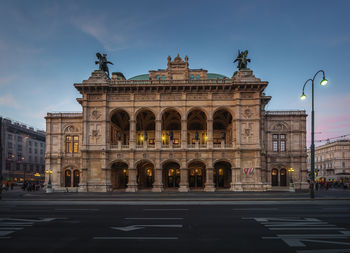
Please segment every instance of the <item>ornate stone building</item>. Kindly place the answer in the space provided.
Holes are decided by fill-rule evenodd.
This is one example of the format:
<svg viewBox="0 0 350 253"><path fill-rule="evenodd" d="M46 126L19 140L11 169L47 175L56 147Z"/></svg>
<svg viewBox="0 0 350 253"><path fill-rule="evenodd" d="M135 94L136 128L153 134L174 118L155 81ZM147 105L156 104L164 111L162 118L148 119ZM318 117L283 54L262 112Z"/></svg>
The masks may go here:
<svg viewBox="0 0 350 253"><path fill-rule="evenodd" d="M47 130L46 168L52 170L53 190L100 191L124 191L133 192L144 189L155 191L174 190L185 192L194 190L213 191L218 190L241 191L263 191L270 190L275 186L288 186L292 175L297 189L306 187L306 111L265 111L265 107L271 98L262 93L269 83L255 77L250 69L240 69L230 78L216 74L207 73L207 69L189 69L188 56L184 60L178 55L173 61L169 56L167 69L161 69L126 80L122 73L113 73L110 80L102 70L94 71L88 80L73 85L83 96L76 100L82 105L82 113L48 113L46 118ZM290 167L294 167L294 175L287 173Z"/></svg>

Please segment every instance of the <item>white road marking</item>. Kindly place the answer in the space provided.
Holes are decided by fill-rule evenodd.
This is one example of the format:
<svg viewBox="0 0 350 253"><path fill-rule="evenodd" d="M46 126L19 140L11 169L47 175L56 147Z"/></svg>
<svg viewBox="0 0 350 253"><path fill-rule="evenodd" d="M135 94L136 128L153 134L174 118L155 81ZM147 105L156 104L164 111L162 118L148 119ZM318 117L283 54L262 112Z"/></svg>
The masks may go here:
<svg viewBox="0 0 350 253"><path fill-rule="evenodd" d="M127 232L130 231L146 228L144 227L150 227L167 228L181 228L184 226L182 225L130 225L132 226L120 227L111 227L111 229L113 229Z"/></svg>
<svg viewBox="0 0 350 253"><path fill-rule="evenodd" d="M130 220L182 220L185 218L125 218L123 219Z"/></svg>
<svg viewBox="0 0 350 253"><path fill-rule="evenodd" d="M102 240L176 240L179 238L177 237L93 237L93 239Z"/></svg>
<svg viewBox="0 0 350 253"><path fill-rule="evenodd" d="M144 209L144 211L188 211L188 209Z"/></svg>

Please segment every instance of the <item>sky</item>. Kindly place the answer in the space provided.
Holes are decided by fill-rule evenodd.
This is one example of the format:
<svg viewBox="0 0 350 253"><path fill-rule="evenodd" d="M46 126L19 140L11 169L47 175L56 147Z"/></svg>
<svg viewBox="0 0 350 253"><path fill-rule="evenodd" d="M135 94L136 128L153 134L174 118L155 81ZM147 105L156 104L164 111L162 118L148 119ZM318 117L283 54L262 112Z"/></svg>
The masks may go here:
<svg viewBox="0 0 350 253"><path fill-rule="evenodd" d="M349 81L350 63L350 16L347 12L350 8L350 0L311 0L217 1L167 1L133 1L72 1L32 1L0 0L0 115L23 122L36 128L45 130L45 115L50 112L82 111L76 100L80 95L72 85L87 79L95 69L96 52L107 53L108 59L114 63L109 72L121 71L127 78L146 73L150 70L166 68L167 56L188 56L190 68L201 68L230 77L238 68L233 63L239 49L248 50L251 63L247 66L254 71L255 76L270 83L264 93L273 97L266 110L305 110L311 116L311 82L305 87L306 100L300 101L303 84L319 70L323 69L329 82L326 87L318 85L323 75L318 75L315 80L315 140L321 140L350 134L350 86ZM310 117L308 117L308 141L310 134Z"/></svg>

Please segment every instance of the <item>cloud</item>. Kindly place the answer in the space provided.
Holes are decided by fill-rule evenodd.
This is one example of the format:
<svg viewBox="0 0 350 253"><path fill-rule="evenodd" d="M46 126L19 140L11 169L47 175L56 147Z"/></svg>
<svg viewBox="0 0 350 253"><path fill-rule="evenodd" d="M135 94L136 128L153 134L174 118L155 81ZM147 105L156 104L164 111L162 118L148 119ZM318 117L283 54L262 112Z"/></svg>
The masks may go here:
<svg viewBox="0 0 350 253"><path fill-rule="evenodd" d="M19 106L17 102L16 102L14 98L11 94L7 94L5 95L0 97L0 106L10 107L15 108L19 108Z"/></svg>

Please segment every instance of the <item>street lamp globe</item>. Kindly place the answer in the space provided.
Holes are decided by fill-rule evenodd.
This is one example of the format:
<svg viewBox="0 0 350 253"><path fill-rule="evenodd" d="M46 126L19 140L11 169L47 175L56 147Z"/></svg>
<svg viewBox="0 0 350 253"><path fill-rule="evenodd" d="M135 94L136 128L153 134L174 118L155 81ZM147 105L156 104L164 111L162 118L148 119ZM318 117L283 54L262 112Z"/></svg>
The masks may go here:
<svg viewBox="0 0 350 253"><path fill-rule="evenodd" d="M307 96L303 93L300 97L301 100L305 100Z"/></svg>
<svg viewBox="0 0 350 253"><path fill-rule="evenodd" d="M324 77L322 81L319 83L323 86L327 85L328 81L328 80Z"/></svg>

